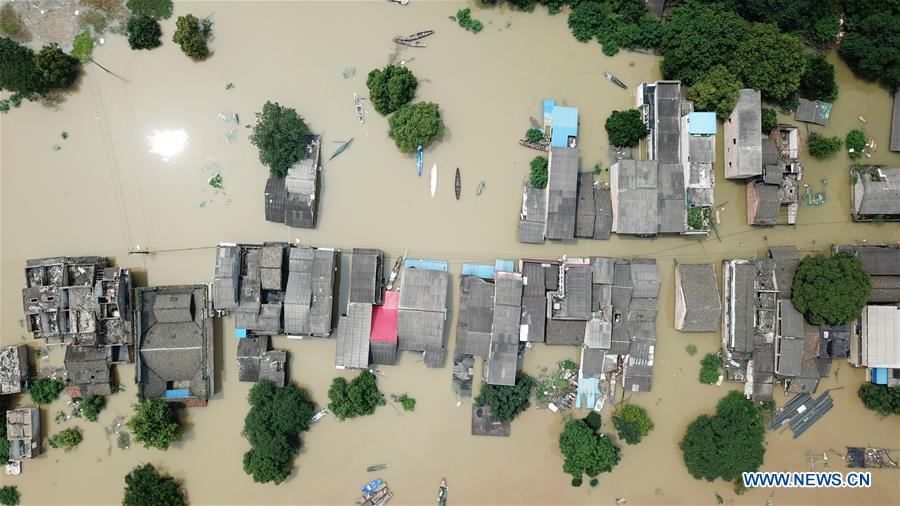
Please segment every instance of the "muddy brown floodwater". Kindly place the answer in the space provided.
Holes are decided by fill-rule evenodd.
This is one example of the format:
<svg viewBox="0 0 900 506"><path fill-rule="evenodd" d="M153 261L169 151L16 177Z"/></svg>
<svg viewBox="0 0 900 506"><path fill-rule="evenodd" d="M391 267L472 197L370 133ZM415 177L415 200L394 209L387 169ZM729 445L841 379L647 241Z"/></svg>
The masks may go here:
<svg viewBox="0 0 900 506"><path fill-rule="evenodd" d="M469 34L446 19L465 3L414 0L405 8L386 2L177 2L176 13L214 14L215 54L207 62L193 63L170 41L175 17L163 23L165 45L153 51L130 51L123 37L110 34L94 59L129 80L127 84L89 65L77 91L56 111L28 103L2 117L2 344L32 343L23 328L20 297L25 259L61 255L105 255L136 271L140 282L156 285L209 282L213 273L215 243L293 241L341 248L380 247L393 256L408 248L411 255L446 259L457 276L462 262L505 258L603 255L657 257L662 273L654 388L631 399L649 410L657 427L639 446L623 448L621 463L595 487L571 488L556 444L563 418L546 410L530 409L514 422L510 439L469 436L469 401L457 407L448 367L434 371L410 353L378 379L385 393L407 392L419 400L414 413L404 415L387 405L368 418L340 423L327 417L305 434L293 476L280 486L255 484L241 469L241 456L249 446L240 435L249 384L237 382L232 320L227 318L216 326L217 391L206 408L188 410L186 437L167 452L118 448L103 431L134 402L133 367L117 367L126 391L112 396L98 423L79 422L86 440L71 454L54 449L23 465L22 476L0 478L19 487L25 504L113 504L121 501L124 474L141 461L159 464L184 482L192 504L346 504L355 499L362 484L375 476L364 471L370 464L391 463L380 476L389 482L396 504L433 504L440 477L447 477L451 504L597 504L625 497L629 504L714 504L716 491L730 504L765 504L770 492L758 489L736 497L729 483L696 481L685 470L678 444L690 420L711 410L727 389L698 384L699 357L717 347L718 334L679 335L673 328L673 261L720 263L723 258L762 255L770 245L796 244L804 253L824 249L837 242L897 242L898 226L850 223L847 155L823 162L806 159L806 181L818 192L826 178L828 202L819 208L802 206L798 226L755 230L746 225L745 187L723 178L721 135L718 147L716 202L726 204L720 239L634 238L525 245L515 241L521 188L532 153L514 142L540 113L540 100L549 97L580 108L582 171L608 159L604 120L612 110L631 107L634 95L609 84L601 74L608 68L630 86L660 77L657 57L624 52L609 59L596 44L580 44L568 33L565 16L473 9L486 28L478 35ZM266 175L243 127L267 98L296 108L323 137L324 157L353 136L353 147L325 167L318 229L306 232L263 221L263 190ZM421 81L416 98L439 102L448 129L442 140L426 150L425 165L439 164L438 194L430 198L427 177L416 177L414 158L399 153L387 137L386 120L370 109L364 126L354 116L353 92L364 94L366 73L393 60L404 59ZM764 470L808 470L807 453L860 445L900 448L900 421L865 410L855 395L864 373L838 361L820 389L835 388L835 408L798 441L783 433L768 433ZM841 89L829 128L801 127L840 136L859 126L880 145L871 162L897 164L900 157L888 151L890 98L883 88L857 80L833 53ZM900 472L875 470L871 490L776 490L775 504L900 504ZM334 371L332 340L277 340L274 346L291 350L291 375L322 406ZM523 367L529 372L578 355L576 348L538 346L527 351ZM168 130L184 132L185 148L165 159L150 151L149 138ZM426 49L397 50L390 38L428 28L437 30ZM59 431L52 415L65 406L61 399L42 412L45 434ZM219 112L238 112L242 124L229 144L229 123L216 119ZM451 176L460 166L464 197L455 201ZM224 177L224 191L217 193L206 182L216 170ZM454 329L458 286L452 286L450 328ZM158 253L139 257L126 254L138 244ZM58 347L41 366L62 363ZM480 178L488 184L480 198L472 196ZM689 343L700 348L695 358L684 352ZM604 430L613 430L605 412Z"/></svg>

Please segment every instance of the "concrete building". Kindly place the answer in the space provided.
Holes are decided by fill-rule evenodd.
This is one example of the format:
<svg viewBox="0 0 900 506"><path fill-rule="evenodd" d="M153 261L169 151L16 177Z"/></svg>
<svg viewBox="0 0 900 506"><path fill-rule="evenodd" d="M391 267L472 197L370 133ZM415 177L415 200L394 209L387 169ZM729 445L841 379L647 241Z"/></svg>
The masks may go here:
<svg viewBox="0 0 900 506"><path fill-rule="evenodd" d="M303 228L315 228L317 216L320 168L320 138L316 135L308 135L300 141L306 146L304 156L288 169L287 177L270 176L266 183L265 194L265 217L267 221L282 223L292 227Z"/></svg>
<svg viewBox="0 0 900 506"><path fill-rule="evenodd" d="M742 179L762 175L761 101L759 90L741 89L734 109L724 124L725 168L725 177L729 179Z"/></svg>
<svg viewBox="0 0 900 506"><path fill-rule="evenodd" d="M415 266L416 262L407 259L401 272L400 285L400 297L398 315L398 350L403 351L414 351L423 352L426 366L431 367L442 367L445 353L443 337L447 313L447 300L449 281L446 262L440 263L442 268L435 269L427 267L436 262L426 262L424 266Z"/></svg>
<svg viewBox="0 0 900 506"><path fill-rule="evenodd" d="M24 345L17 345L15 346L8 346L0 348L0 395L5 395L21 393L30 387L30 383L28 353L28 347Z"/></svg>
<svg viewBox="0 0 900 506"><path fill-rule="evenodd" d="M851 215L855 221L900 221L900 168L891 168L880 166L869 166L858 170L851 170L852 185L851 196Z"/></svg>
<svg viewBox="0 0 900 506"><path fill-rule="evenodd" d="M27 407L6 411L6 423L7 439L9 443L9 461L15 461L28 460L36 457L42 452L42 445L40 411L37 407Z"/></svg>
<svg viewBox="0 0 900 506"><path fill-rule="evenodd" d="M722 308L719 296L715 267L711 264L677 264L675 272L675 329L684 332L712 332L720 329L722 317Z"/></svg>
<svg viewBox="0 0 900 506"><path fill-rule="evenodd" d="M657 81L650 83L643 83L636 89L636 105L641 112L649 133L648 158L662 164L670 164L681 163L681 157L679 153L681 112L681 90L680 81Z"/></svg>

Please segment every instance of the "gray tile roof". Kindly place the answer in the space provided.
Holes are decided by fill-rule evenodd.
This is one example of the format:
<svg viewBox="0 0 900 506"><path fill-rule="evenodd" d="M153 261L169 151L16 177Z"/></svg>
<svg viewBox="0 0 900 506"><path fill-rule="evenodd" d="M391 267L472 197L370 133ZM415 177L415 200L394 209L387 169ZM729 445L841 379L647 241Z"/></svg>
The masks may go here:
<svg viewBox="0 0 900 506"><path fill-rule="evenodd" d="M267 243L261 248L260 257L260 272L261 288L264 290L284 290L282 276L282 266L284 262L284 255L286 244L282 243Z"/></svg>
<svg viewBox="0 0 900 506"><path fill-rule="evenodd" d="M795 245L772 247L769 250L769 257L775 260L776 270L776 280L779 291L779 298L783 299L787 299L791 298L792 292L792 285L794 276L799 263L799 256Z"/></svg>
<svg viewBox="0 0 900 506"><path fill-rule="evenodd" d="M239 381L246 382L257 382L263 380L269 381L279 388L284 386L286 382L286 374L287 352L282 350L269 350L269 336L263 335L240 339L238 346L237 357Z"/></svg>
<svg viewBox="0 0 900 506"><path fill-rule="evenodd" d="M759 91L748 89L740 89L738 100L730 116L725 123L725 178L745 178L762 174L761 100Z"/></svg>
<svg viewBox="0 0 900 506"><path fill-rule="evenodd" d="M613 227L615 232L621 234L648 235L655 235L658 230L658 188L657 184L658 168L656 161L645 161L621 160L611 168L611 188L614 210Z"/></svg>
<svg viewBox="0 0 900 506"><path fill-rule="evenodd" d="M340 368L349 368L366 369L369 364L369 356L370 336L372 324L372 303L350 302L348 306L347 315L340 318L338 325L335 361L335 365Z"/></svg>
<svg viewBox="0 0 900 506"><path fill-rule="evenodd" d="M448 274L443 271L404 267L401 274L400 299L398 319L398 348L404 351L411 350L429 352L426 358L426 365L443 361L443 336L446 312L446 302L448 287Z"/></svg>
<svg viewBox="0 0 900 506"><path fill-rule="evenodd" d="M609 239L613 220L613 213L610 190L594 187L594 196L595 214L593 238L602 240Z"/></svg>
<svg viewBox="0 0 900 506"><path fill-rule="evenodd" d="M804 343L803 338L789 338L783 337L777 340L776 365L776 372L779 376L786 377L791 377L798 376L801 371L801 361L803 353Z"/></svg>
<svg viewBox="0 0 900 506"><path fill-rule="evenodd" d="M560 319L569 319L586 320L590 318L592 297L592 277L593 271L591 265L579 265L573 264L565 266L565 280L564 293L552 292L548 294L548 304L550 304L551 318Z"/></svg>
<svg viewBox="0 0 900 506"><path fill-rule="evenodd" d="M522 218L519 225L519 242L525 243L538 244L543 243L547 208L547 195L545 190L526 186L523 193L523 207Z"/></svg>
<svg viewBox="0 0 900 506"><path fill-rule="evenodd" d="M855 254L862 264L865 270L872 276L900 276L900 246L866 245L838 245L834 248L836 252L849 252Z"/></svg>
<svg viewBox="0 0 900 506"><path fill-rule="evenodd" d="M548 181L547 186L547 212L545 236L550 239L570 240L574 239L578 174L579 150L575 148L563 148L553 147L550 152Z"/></svg>
<svg viewBox="0 0 900 506"><path fill-rule="evenodd" d="M775 360L775 343L769 343L767 344L762 344L756 348L752 354L753 367L754 371L753 376L753 383L751 387L751 399L756 402L773 400Z"/></svg>
<svg viewBox="0 0 900 506"><path fill-rule="evenodd" d="M615 260L611 258L601 257L591 257L592 275L592 282L596 284L612 284L614 281L614 272Z"/></svg>
<svg viewBox="0 0 900 506"><path fill-rule="evenodd" d="M516 373L523 284L522 274L498 271L495 281L494 307L491 334L490 350L485 365L485 372L486 380L489 384L502 385L514 385Z"/></svg>
<svg viewBox="0 0 900 506"><path fill-rule="evenodd" d="M682 164L673 164L659 164L658 187L659 196L658 211L658 232L663 233L680 233L684 232L686 220L686 211L684 179L684 168Z"/></svg>
<svg viewBox="0 0 900 506"><path fill-rule="evenodd" d="M352 251L349 298L349 302L363 302L373 304L380 304L382 295L381 286L383 255L382 250L354 248Z"/></svg>
<svg viewBox="0 0 900 506"><path fill-rule="evenodd" d="M675 329L685 332L712 332L720 329L722 314L722 310L716 277L715 268L712 264L677 264L676 269L676 314Z"/></svg>
<svg viewBox="0 0 900 506"><path fill-rule="evenodd" d="M271 176L266 184L265 203L265 213L267 221L283 223L293 227L304 228L314 228L316 223L318 202L320 142L319 136L314 135L307 135L300 142L306 145L306 151L302 158L288 169L287 177L283 178Z"/></svg>
<svg viewBox="0 0 900 506"><path fill-rule="evenodd" d="M218 310L226 310L233 309L237 306L241 261L241 255L240 248L235 245L222 245L216 247L216 263L213 284L213 307Z"/></svg>
<svg viewBox="0 0 900 506"><path fill-rule="evenodd" d="M853 189L851 193L853 210L855 215L870 218L879 215L900 215L900 168L893 168L881 167L880 170L883 175L883 180L875 181L868 175L859 176L853 185Z"/></svg>
<svg viewBox="0 0 900 506"><path fill-rule="evenodd" d="M495 285L475 276L463 276L460 285L460 301L457 318L456 353L477 356L487 358L490 349L491 327L493 320L494 293Z"/></svg>
<svg viewBox="0 0 900 506"><path fill-rule="evenodd" d="M733 349L740 353L753 353L755 341L754 314L753 310L755 297L754 281L756 276L756 267L752 263L735 265L733 275L734 290L732 303L735 309L732 317L733 333ZM730 311L729 307L724 310Z"/></svg>
<svg viewBox="0 0 900 506"><path fill-rule="evenodd" d="M656 93L655 125L651 127L654 131L653 139L656 145L655 152L655 160L662 164L669 163L680 163L679 149L680 143L681 103L681 96L680 83L676 81L657 81Z"/></svg>
<svg viewBox="0 0 900 506"><path fill-rule="evenodd" d="M581 371L584 377L593 378L598 378L604 372L603 368L606 352L599 349L590 349L586 348L582 350L581 363Z"/></svg>
<svg viewBox="0 0 900 506"><path fill-rule="evenodd" d="M283 223L285 218L286 193L285 178L270 176L266 182L264 198L265 220L272 222Z"/></svg>
<svg viewBox="0 0 900 506"><path fill-rule="evenodd" d="M110 395L112 391L112 377L107 357L107 352L104 347L71 345L66 347L64 363L66 368L67 382L71 393L76 397L85 397L89 395Z"/></svg>
<svg viewBox="0 0 900 506"><path fill-rule="evenodd" d="M393 365L396 363L397 349L397 342L377 342L370 342L369 348L372 361L373 364L384 365Z"/></svg>
<svg viewBox="0 0 900 506"><path fill-rule="evenodd" d="M578 195L576 213L576 218L575 237L592 238L594 235L596 211L594 199L594 177L593 173L586 172L578 173Z"/></svg>
<svg viewBox="0 0 900 506"><path fill-rule="evenodd" d="M794 306L790 299L782 299L779 304L780 310L779 320L780 320L778 335L785 337L800 338L804 337L804 317Z"/></svg>
<svg viewBox="0 0 900 506"><path fill-rule="evenodd" d="M316 248L312 266L312 302L310 307L309 320L310 333L315 336L327 336L331 333L333 317L333 296L335 267L337 258L335 250Z"/></svg>
<svg viewBox="0 0 900 506"><path fill-rule="evenodd" d="M660 281L659 269L654 259L636 259L631 261L631 283L633 287L633 291L632 296L636 298L655 298L659 296Z"/></svg>
<svg viewBox="0 0 900 506"><path fill-rule="evenodd" d="M565 320L547 319L546 326L546 337L545 342L549 345L567 345L578 346L583 345L586 322L582 320Z"/></svg>
<svg viewBox="0 0 900 506"><path fill-rule="evenodd" d="M782 170L778 165L780 160L778 147L775 141L767 137L761 138L761 162L763 166L766 182L772 184L779 184L782 178Z"/></svg>
<svg viewBox="0 0 900 506"><path fill-rule="evenodd" d="M747 184L748 223L752 225L777 225L781 202L779 191L779 186L766 184L760 181L756 181Z"/></svg>
<svg viewBox="0 0 900 506"><path fill-rule="evenodd" d="M827 126L832 108L832 104L820 101L811 101L800 97L798 106L795 112L795 120L800 121L818 124L822 126Z"/></svg>

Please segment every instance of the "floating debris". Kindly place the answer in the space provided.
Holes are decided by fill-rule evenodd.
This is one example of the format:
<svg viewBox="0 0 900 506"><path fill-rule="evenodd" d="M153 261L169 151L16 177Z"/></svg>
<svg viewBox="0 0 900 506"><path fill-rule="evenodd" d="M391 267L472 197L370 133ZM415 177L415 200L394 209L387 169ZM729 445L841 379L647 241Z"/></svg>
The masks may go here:
<svg viewBox="0 0 900 506"><path fill-rule="evenodd" d="M813 206L820 206L824 204L826 200L826 196L824 192L813 193L812 188L808 185L804 185L805 189L802 195L805 204Z"/></svg>
<svg viewBox="0 0 900 506"><path fill-rule="evenodd" d="M68 139L69 135L70 134L66 131L62 131L61 134L61 138L64 140Z"/></svg>
<svg viewBox="0 0 900 506"><path fill-rule="evenodd" d="M205 208L206 206L207 201L205 200L204 200L200 202L199 207L201 208Z"/></svg>
<svg viewBox="0 0 900 506"><path fill-rule="evenodd" d="M215 189L223 189L223 178L221 174L217 172L211 176L208 180L209 186Z"/></svg>
<svg viewBox="0 0 900 506"><path fill-rule="evenodd" d="M120 449L128 449L130 446L130 434L127 432L120 432L117 438L117 447Z"/></svg>
<svg viewBox="0 0 900 506"><path fill-rule="evenodd" d="M226 84L225 88L226 90L230 90L234 89L235 86L233 82L230 82Z"/></svg>
<svg viewBox="0 0 900 506"><path fill-rule="evenodd" d="M54 421L58 424L63 422L69 419L69 417L66 413L62 411L58 411L54 417Z"/></svg>
<svg viewBox="0 0 900 506"><path fill-rule="evenodd" d="M375 465L367 467L367 471L370 472L374 472L382 470L389 469L390 468L390 464L377 464L379 465Z"/></svg>
<svg viewBox="0 0 900 506"><path fill-rule="evenodd" d="M354 67L348 67L343 70L342 75L345 79L348 79L356 75L357 69Z"/></svg>
<svg viewBox="0 0 900 506"><path fill-rule="evenodd" d="M363 124L365 119L364 110L361 104L360 98L357 93L353 94L356 111L357 116L361 124Z"/></svg>
<svg viewBox="0 0 900 506"><path fill-rule="evenodd" d="M61 150L61 146L57 144L54 144L52 147L53 151L59 151Z"/></svg>
<svg viewBox="0 0 900 506"><path fill-rule="evenodd" d="M226 111L222 112L218 112L217 119L221 121L230 122L234 123L236 125L240 125L239 115L230 111Z"/></svg>

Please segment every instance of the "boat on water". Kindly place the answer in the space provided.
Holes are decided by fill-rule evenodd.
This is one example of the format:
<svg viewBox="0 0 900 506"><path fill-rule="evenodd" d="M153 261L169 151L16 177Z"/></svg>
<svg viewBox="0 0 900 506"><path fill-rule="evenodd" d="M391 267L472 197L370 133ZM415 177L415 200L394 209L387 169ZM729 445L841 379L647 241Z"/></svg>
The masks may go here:
<svg viewBox="0 0 900 506"><path fill-rule="evenodd" d="M618 86L624 89L627 89L627 85L624 83L614 75L608 71L604 71L604 75L609 81Z"/></svg>
<svg viewBox="0 0 900 506"><path fill-rule="evenodd" d="M408 249L404 254L398 257L394 264L389 276L388 282L386 285L386 290L391 291L399 275L399 273L403 263L403 261L408 252Z"/></svg>
<svg viewBox="0 0 900 506"><path fill-rule="evenodd" d="M349 148L352 143L354 139L355 138L351 138L340 146L329 159L329 161L333 159L341 154L347 149Z"/></svg>
<svg viewBox="0 0 900 506"><path fill-rule="evenodd" d="M425 30L423 31L417 32L406 37L401 38L407 41L416 41L427 37L435 33L433 30Z"/></svg>
<svg viewBox="0 0 900 506"><path fill-rule="evenodd" d="M312 418L310 419L310 423L314 423L318 421L326 415L330 411L326 408L314 414Z"/></svg>
<svg viewBox="0 0 900 506"><path fill-rule="evenodd" d="M530 142L524 139L520 139L519 144L524 147L541 151L548 152L550 151L550 143L545 140L538 142Z"/></svg>
<svg viewBox="0 0 900 506"><path fill-rule="evenodd" d="M431 175L430 186L431 196L433 197L435 196L437 185L437 167L436 163L432 166Z"/></svg>
<svg viewBox="0 0 900 506"><path fill-rule="evenodd" d="M378 487L384 483L382 479L374 479L365 485L362 489L362 493L368 496L372 495Z"/></svg>
<svg viewBox="0 0 900 506"><path fill-rule="evenodd" d="M475 195L478 196L482 193L484 189L486 184L484 180L481 180L477 186L476 190Z"/></svg>
<svg viewBox="0 0 900 506"><path fill-rule="evenodd" d="M438 506L446 506L447 492L448 489L446 479L442 478L439 486L438 499Z"/></svg>
<svg viewBox="0 0 900 506"><path fill-rule="evenodd" d="M422 145L418 145L417 150L417 171L419 176L421 176L423 171L423 147Z"/></svg>
<svg viewBox="0 0 900 506"><path fill-rule="evenodd" d="M389 2L394 3L399 5L404 6L408 5L409 1L410 0L388 0Z"/></svg>
<svg viewBox="0 0 900 506"><path fill-rule="evenodd" d="M356 504L362 506L381 506L386 504L391 499L392 495L386 483L379 478L368 483L362 490L362 496L357 499Z"/></svg>
<svg viewBox="0 0 900 506"><path fill-rule="evenodd" d="M375 465L367 467L367 472L374 472L382 470L389 469L390 468L390 464L377 464L379 465Z"/></svg>
<svg viewBox="0 0 900 506"><path fill-rule="evenodd" d="M455 194L456 200L460 200L461 188L461 179L460 170L457 166L455 176Z"/></svg>
<svg viewBox="0 0 900 506"><path fill-rule="evenodd" d="M397 44L404 45L410 47L422 48L427 47L426 44L420 41L409 41L402 38L396 38L392 40Z"/></svg>
<svg viewBox="0 0 900 506"><path fill-rule="evenodd" d="M364 122L364 113L362 105L359 97L357 93L354 93L354 99L356 110L357 115L360 122L362 125Z"/></svg>

